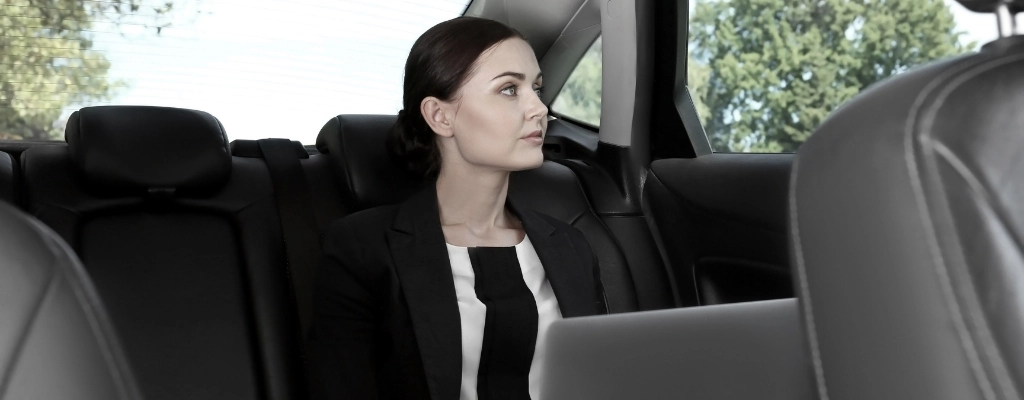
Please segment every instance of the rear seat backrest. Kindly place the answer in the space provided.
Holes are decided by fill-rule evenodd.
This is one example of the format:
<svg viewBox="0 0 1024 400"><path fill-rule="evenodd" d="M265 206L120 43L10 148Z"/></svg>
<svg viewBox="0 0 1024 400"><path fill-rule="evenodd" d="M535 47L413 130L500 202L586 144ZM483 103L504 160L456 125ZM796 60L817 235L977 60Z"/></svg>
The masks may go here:
<svg viewBox="0 0 1024 400"><path fill-rule="evenodd" d="M16 188L15 183L16 176L14 160L12 156L4 152L0 152L0 201L5 201L11 204L15 204Z"/></svg>
<svg viewBox="0 0 1024 400"><path fill-rule="evenodd" d="M335 174L345 209L350 213L381 205L399 203L423 186L424 181L411 176L389 158L385 148L386 137L396 117L392 115L340 115L328 121L317 138L317 150L331 157L337 170ZM531 208L573 225L581 231L590 243L599 261L601 273L611 312L638 311L636 290L624 255L606 227L592 210L584 192L574 173L566 167L547 160L542 166L536 169L513 173L510 178L509 195Z"/></svg>
<svg viewBox="0 0 1024 400"><path fill-rule="evenodd" d="M29 210L57 231L78 253L108 309L147 399L299 398L302 385L297 330L271 183L265 166L260 160L231 158L222 126L212 115L198 111L153 107L91 107L72 114L66 132L68 146L43 146L30 149L21 155Z"/></svg>

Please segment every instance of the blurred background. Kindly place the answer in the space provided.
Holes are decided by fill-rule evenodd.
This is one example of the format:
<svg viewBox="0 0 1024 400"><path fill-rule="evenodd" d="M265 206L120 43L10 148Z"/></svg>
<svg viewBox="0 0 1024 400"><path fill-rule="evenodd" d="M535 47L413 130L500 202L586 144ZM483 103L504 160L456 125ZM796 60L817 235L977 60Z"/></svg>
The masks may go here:
<svg viewBox="0 0 1024 400"><path fill-rule="evenodd" d="M468 0L287 0L0 0L0 140L62 140L66 118L79 107L109 104L135 104L182 107L208 111L222 120L230 139L286 137L311 145L324 121L339 113L396 113L401 106L403 66L412 43L426 28L464 13ZM873 83L931 61L974 51L997 36L993 16L972 14L951 0L699 0L689 3L689 47L688 84L715 152L793 152L833 109ZM552 112L598 129L600 124L601 82L601 39L597 38L551 106Z"/></svg>

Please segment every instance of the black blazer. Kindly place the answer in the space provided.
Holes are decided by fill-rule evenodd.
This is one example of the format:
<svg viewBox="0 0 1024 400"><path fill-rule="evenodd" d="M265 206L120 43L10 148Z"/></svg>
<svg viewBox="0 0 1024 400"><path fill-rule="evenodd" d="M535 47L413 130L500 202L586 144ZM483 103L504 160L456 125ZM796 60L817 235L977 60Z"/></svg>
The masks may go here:
<svg viewBox="0 0 1024 400"><path fill-rule="evenodd" d="M439 216L435 184L430 185L400 205L378 207L352 214L333 223L324 239L325 257L316 278L314 297L314 316L310 337L312 368L321 393L329 399L404 399L459 400L462 369L461 322L451 269ZM583 235L572 226L541 213L520 207L511 198L507 203L511 211L518 216L540 259L564 317L585 316L606 313L607 307L596 259Z"/></svg>

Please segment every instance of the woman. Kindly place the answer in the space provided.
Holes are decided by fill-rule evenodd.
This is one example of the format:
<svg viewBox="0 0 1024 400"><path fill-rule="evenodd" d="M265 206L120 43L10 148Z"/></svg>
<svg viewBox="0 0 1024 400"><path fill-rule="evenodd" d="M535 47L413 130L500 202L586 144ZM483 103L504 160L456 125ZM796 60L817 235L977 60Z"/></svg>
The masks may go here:
<svg viewBox="0 0 1024 400"><path fill-rule="evenodd" d="M359 212L335 222L324 239L325 259L317 278L314 325L311 336L317 377L328 399L423 399L444 400L537 398L543 376L544 335L550 323L560 318L606 313L606 308L595 257L580 231L548 216L520 207L506 198L510 172L539 167L543 161L541 146L547 126L547 109L538 96L543 80L532 48L518 32L493 20L464 17L437 24L416 41L406 63L403 106L388 141L389 152L431 181L426 188L403 203Z"/></svg>

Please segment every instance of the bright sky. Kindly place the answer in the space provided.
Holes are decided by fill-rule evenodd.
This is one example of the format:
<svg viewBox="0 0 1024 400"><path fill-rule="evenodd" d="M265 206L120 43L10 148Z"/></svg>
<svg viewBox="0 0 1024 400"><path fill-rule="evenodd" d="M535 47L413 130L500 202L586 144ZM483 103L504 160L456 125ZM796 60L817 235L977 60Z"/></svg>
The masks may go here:
<svg viewBox="0 0 1024 400"><path fill-rule="evenodd" d="M141 104L192 108L209 112L222 121L230 139L285 137L312 144L325 121L340 113L396 113L401 106L403 66L410 47L419 34L437 23L460 15L468 0L196 0L192 3L177 1L187 7L178 12L180 20L157 36L136 26L123 26L119 31L110 25L96 25L95 48L104 52L111 63L109 76L129 83L110 104ZM952 0L943 0L950 4L959 27L968 33L965 41L975 40L981 45L996 38L994 16L970 13Z"/></svg>
<svg viewBox="0 0 1024 400"><path fill-rule="evenodd" d="M126 34L96 33L96 48L105 52L111 64L109 76L130 84L110 104L138 104L180 107L207 111L222 121L230 139L284 137L312 145L320 129L331 117L343 113L396 113L401 106L404 62L413 42L423 32L437 23L461 15L467 0L288 0L197 0L193 8L179 11L182 20L157 35L130 25L121 29ZM97 30L114 31L113 26L102 26Z"/></svg>

